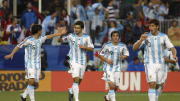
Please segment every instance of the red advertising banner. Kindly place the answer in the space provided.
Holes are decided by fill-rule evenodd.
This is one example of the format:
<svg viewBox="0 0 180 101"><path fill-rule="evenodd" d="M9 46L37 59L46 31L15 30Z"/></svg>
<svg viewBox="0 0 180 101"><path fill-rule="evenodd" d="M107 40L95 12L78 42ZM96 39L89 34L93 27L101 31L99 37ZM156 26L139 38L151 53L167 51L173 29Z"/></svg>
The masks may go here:
<svg viewBox="0 0 180 101"><path fill-rule="evenodd" d="M144 72L122 72L120 78L121 76L121 78L119 86L119 91L122 92L146 92L148 89L148 85L146 80L146 76ZM103 75L103 72L86 72L82 82L80 86L80 91L90 91L103 92L107 90L106 83L101 79ZM56 71L58 72L52 72L52 91L67 91L67 89L71 87L73 82L72 81L71 75L66 72L60 72ZM180 78L177 77L180 77L180 72L169 72L168 75L167 81L164 90L166 92L180 92Z"/></svg>
<svg viewBox="0 0 180 101"><path fill-rule="evenodd" d="M52 71L41 72L40 83L39 88L35 91L65 91L72 86L73 81L70 74L66 72L62 71L56 71L50 72ZM148 85L146 81L146 77L144 72L123 72L120 74L121 80L120 78L119 90L117 91L122 92L146 92L148 89ZM26 80L25 79L25 72L21 71L0 71L0 91L12 91L23 90L26 88L27 84ZM86 72L83 79L81 84L80 85L80 91L95 92L103 92L108 90L107 85L105 81L101 79L103 75L103 72ZM169 72L168 75L167 81L163 90L166 92L180 92L180 72Z"/></svg>

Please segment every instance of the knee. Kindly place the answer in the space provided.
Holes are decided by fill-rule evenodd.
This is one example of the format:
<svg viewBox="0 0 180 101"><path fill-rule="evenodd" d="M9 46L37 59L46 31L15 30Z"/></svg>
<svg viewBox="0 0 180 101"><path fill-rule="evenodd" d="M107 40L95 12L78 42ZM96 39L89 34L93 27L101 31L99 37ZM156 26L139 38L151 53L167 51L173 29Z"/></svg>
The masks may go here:
<svg viewBox="0 0 180 101"><path fill-rule="evenodd" d="M75 77L74 79L73 77L73 82L75 83L79 83L79 77Z"/></svg>
<svg viewBox="0 0 180 101"><path fill-rule="evenodd" d="M149 84L149 88L157 89L156 88L156 83L154 82L150 82Z"/></svg>
<svg viewBox="0 0 180 101"><path fill-rule="evenodd" d="M33 79L29 79L28 84L34 86L35 84L35 80Z"/></svg>

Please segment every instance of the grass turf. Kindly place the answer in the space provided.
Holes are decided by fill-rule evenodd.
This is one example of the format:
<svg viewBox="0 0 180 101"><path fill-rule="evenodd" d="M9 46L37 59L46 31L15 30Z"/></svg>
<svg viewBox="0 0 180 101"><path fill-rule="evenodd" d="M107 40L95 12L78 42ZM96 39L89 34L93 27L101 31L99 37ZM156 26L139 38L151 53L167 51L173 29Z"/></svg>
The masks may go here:
<svg viewBox="0 0 180 101"><path fill-rule="evenodd" d="M68 93L66 92L35 92L35 95L36 101L68 101ZM117 93L116 96L117 101L148 101L148 98L147 93ZM99 92L80 92L80 97L79 95L80 101L104 101L104 95L107 93ZM0 101L21 101L19 96L21 92L0 92ZM164 93L160 96L159 101L179 101L180 97L180 93ZM30 101L28 97L27 101Z"/></svg>

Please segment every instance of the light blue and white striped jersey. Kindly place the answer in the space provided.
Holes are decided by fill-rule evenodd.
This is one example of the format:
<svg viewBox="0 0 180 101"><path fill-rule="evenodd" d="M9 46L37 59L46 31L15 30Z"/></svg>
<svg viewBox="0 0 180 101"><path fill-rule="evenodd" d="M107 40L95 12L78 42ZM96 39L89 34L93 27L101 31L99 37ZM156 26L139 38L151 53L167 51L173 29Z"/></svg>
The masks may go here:
<svg viewBox="0 0 180 101"><path fill-rule="evenodd" d="M88 47L94 48L94 46L91 40L89 35L85 34L84 34L80 37L74 33L70 33L70 34L62 38L63 40L63 42L68 42L70 47L70 50L68 54L70 58L70 63L77 63L82 65L86 65L87 61L87 59L86 50L82 49L79 48L79 45L82 45Z"/></svg>
<svg viewBox="0 0 180 101"><path fill-rule="evenodd" d="M155 36L153 35L149 32L147 35L148 36L146 40L142 42L141 46L144 47L144 63L149 64L147 63L160 64L164 64L164 56L165 50L166 48L170 48L174 47L173 45L166 34L161 32L157 33L159 34Z"/></svg>
<svg viewBox="0 0 180 101"><path fill-rule="evenodd" d="M47 37L45 36L42 37L41 35L38 39L36 39L32 36L30 36L28 37L23 41L19 44L16 46L20 48L24 47L25 49L25 58L24 56L25 60L25 68L30 69L41 69L41 48L43 41L44 43Z"/></svg>
<svg viewBox="0 0 180 101"><path fill-rule="evenodd" d="M104 62L104 71L118 72L121 71L122 65L122 60L120 59L120 55L122 55L129 56L129 52L125 44L124 44L120 42L119 43L118 45L115 45L111 42L106 43L104 46L103 45L101 52L100 50L100 55L101 55L108 59L112 61L114 63L111 65L107 64L109 63Z"/></svg>

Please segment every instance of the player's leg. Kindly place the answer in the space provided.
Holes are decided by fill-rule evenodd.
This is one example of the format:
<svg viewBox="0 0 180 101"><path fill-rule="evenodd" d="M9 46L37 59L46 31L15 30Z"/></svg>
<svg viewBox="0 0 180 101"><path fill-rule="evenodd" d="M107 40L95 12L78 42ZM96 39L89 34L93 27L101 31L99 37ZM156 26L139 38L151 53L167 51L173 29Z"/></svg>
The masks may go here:
<svg viewBox="0 0 180 101"><path fill-rule="evenodd" d="M29 95L31 101L35 101L34 92L34 90L35 86L34 88L35 83L35 79L34 78L30 78L28 84L28 88L27 86Z"/></svg>
<svg viewBox="0 0 180 101"><path fill-rule="evenodd" d="M160 95L162 92L162 90L166 81L168 72L166 69L165 67L164 69L164 65L159 65L159 69L157 73L157 78L156 91L156 101L158 101L158 99Z"/></svg>
<svg viewBox="0 0 180 101"><path fill-rule="evenodd" d="M146 76L149 86L148 94L149 100L150 101L156 101L156 70L155 65L151 64L147 64L149 65L145 65Z"/></svg>
<svg viewBox="0 0 180 101"><path fill-rule="evenodd" d="M77 64L74 64L72 67L72 73L73 83L72 88L72 92L74 95L75 101L79 101L79 87L80 73L80 69L81 65Z"/></svg>
<svg viewBox="0 0 180 101"><path fill-rule="evenodd" d="M116 89L115 80L115 75L116 77L115 73L111 73L113 72L109 73L108 74L108 81L109 89L108 96L110 100L111 101L116 101L115 94L115 87Z"/></svg>

